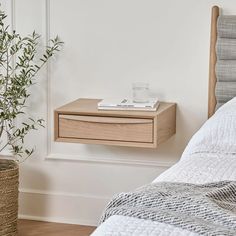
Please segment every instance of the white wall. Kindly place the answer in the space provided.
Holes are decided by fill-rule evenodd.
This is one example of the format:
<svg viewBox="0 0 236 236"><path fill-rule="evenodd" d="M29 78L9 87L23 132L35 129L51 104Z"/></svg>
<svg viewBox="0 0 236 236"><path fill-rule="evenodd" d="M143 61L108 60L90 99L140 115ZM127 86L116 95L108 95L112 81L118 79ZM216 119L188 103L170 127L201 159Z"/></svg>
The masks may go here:
<svg viewBox="0 0 236 236"><path fill-rule="evenodd" d="M39 77L39 82L33 89L29 112L34 116L43 117L47 122L47 128L35 133L28 139L28 143L38 148L31 159L21 165L20 190L20 216L26 218L85 224L96 224L103 207L111 196L116 192L131 190L152 180L163 171L178 160L186 144L192 135L207 118L208 61L209 53L210 7L216 4L224 8L224 14L236 14L236 4L231 0L212 1L208 0L77 0L11 0L2 0L3 6L10 5L7 10L12 17L13 23L18 31L27 34L34 30L42 34L44 43L47 37L52 37L58 34L65 43L64 49L53 62L49 73L42 71ZM113 96L130 96L131 84L135 81L149 81L153 96L157 95L161 100L176 102L178 106L177 117L177 134L155 150L75 144L53 143L53 109L79 97L88 97L101 98Z"/></svg>

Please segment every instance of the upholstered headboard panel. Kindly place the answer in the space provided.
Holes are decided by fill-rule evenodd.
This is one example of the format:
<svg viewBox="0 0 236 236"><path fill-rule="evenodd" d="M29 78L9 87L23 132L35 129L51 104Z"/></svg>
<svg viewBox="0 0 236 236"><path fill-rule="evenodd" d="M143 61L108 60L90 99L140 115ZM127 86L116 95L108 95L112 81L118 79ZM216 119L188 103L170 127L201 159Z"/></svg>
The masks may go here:
<svg viewBox="0 0 236 236"><path fill-rule="evenodd" d="M216 109L223 104L228 101L236 95L236 16L219 15L217 25L217 35L216 52L217 58L215 70L216 70L216 79L217 79L215 92L216 94L216 99L217 103L216 105Z"/></svg>
<svg viewBox="0 0 236 236"><path fill-rule="evenodd" d="M236 16L228 15L219 15L219 8L215 6L212 10L211 41L210 66L209 94L209 103L208 116L210 117L215 111L219 107L223 104L228 101L236 95Z"/></svg>

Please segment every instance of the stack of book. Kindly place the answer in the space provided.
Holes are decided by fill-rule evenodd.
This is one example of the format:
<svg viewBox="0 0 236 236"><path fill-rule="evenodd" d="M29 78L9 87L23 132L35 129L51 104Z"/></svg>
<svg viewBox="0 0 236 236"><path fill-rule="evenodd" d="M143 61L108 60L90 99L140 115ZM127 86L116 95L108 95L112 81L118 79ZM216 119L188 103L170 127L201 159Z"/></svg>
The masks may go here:
<svg viewBox="0 0 236 236"><path fill-rule="evenodd" d="M130 100L126 99L105 99L98 103L98 109L101 110L128 110L147 111L156 111L159 105L159 103L158 99L150 99L150 101L145 103L140 103L134 102Z"/></svg>

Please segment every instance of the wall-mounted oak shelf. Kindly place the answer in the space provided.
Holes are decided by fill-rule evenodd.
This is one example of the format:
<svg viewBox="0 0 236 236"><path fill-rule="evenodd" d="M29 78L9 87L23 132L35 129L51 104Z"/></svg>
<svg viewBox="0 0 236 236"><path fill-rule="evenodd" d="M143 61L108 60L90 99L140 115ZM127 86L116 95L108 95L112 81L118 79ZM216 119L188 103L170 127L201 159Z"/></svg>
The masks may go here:
<svg viewBox="0 0 236 236"><path fill-rule="evenodd" d="M158 144L164 142L174 134L176 130L176 103L171 103L161 102L158 110L154 112L146 111L119 111L97 110L97 103L101 100L97 99L79 99L55 110L54 115L55 141L64 142L75 142L89 144L99 144L125 146L135 147L156 148Z"/></svg>

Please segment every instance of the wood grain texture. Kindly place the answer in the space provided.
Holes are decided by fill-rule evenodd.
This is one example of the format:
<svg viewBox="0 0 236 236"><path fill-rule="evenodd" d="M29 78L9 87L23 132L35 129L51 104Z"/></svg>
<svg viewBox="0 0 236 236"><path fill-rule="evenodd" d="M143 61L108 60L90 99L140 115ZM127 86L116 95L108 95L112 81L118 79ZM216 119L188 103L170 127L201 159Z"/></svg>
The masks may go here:
<svg viewBox="0 0 236 236"><path fill-rule="evenodd" d="M97 103L102 100L100 99L91 99L81 98L74 101L56 109L56 112L62 114L93 115L98 116L102 116L123 117L133 117L138 118L136 117L143 118L151 118L160 113L169 107L175 103L173 103L161 102L161 103L157 111L131 111L123 110L125 111L117 110L98 110L97 107Z"/></svg>
<svg viewBox="0 0 236 236"><path fill-rule="evenodd" d="M210 54L209 73L209 78L208 97L208 118L209 118L214 114L216 105L216 98L215 94L216 78L215 67L217 59L216 52L217 32L217 21L219 14L220 9L219 8L218 6L213 6L212 10L211 25L211 29L210 48Z"/></svg>
<svg viewBox="0 0 236 236"><path fill-rule="evenodd" d="M153 112L146 111L117 111L111 110L102 111L97 109L97 103L101 100L97 99L79 99L60 108L55 111L55 134L55 141L64 142L75 142L89 144L100 144L120 146L155 148L159 144L165 141L175 133L176 119L176 104L161 102L158 110Z"/></svg>
<svg viewBox="0 0 236 236"><path fill-rule="evenodd" d="M157 141L157 145L163 143L173 135L176 133L176 105L173 106L171 106L164 114L164 112L159 114L159 116L157 116L156 125Z"/></svg>
<svg viewBox="0 0 236 236"><path fill-rule="evenodd" d="M47 222L34 221L26 220L19 220L18 223L18 236L76 236L74 235L83 236L89 236L95 229L95 227L67 224L63 224Z"/></svg>
<svg viewBox="0 0 236 236"><path fill-rule="evenodd" d="M54 138L59 137L59 113L56 111L54 111Z"/></svg>
<svg viewBox="0 0 236 236"><path fill-rule="evenodd" d="M71 115L59 115L59 119L70 120L84 122L92 123L109 124L148 124L152 123L152 119L148 119L144 118L140 119L136 118L137 119L131 118L112 117L93 116L89 116Z"/></svg>
<svg viewBox="0 0 236 236"><path fill-rule="evenodd" d="M58 142L75 143L89 144L104 145L116 146L131 147L149 148L155 148L157 147L155 143L153 142L149 143L145 142L134 142L120 141L106 140L92 139L88 139L70 138L60 138L60 137L55 140Z"/></svg>
<svg viewBox="0 0 236 236"><path fill-rule="evenodd" d="M93 116L93 121L91 121L91 117L85 117L84 115L82 121L80 116L74 116L76 117L74 120L66 118L66 116L59 116L59 137L66 138L94 139L103 140L121 141L134 142L147 142L151 143L153 140L152 129L153 131L153 123L152 119L143 119L143 122L149 122L147 123L141 123L140 119L126 118L113 118L101 117Z"/></svg>

